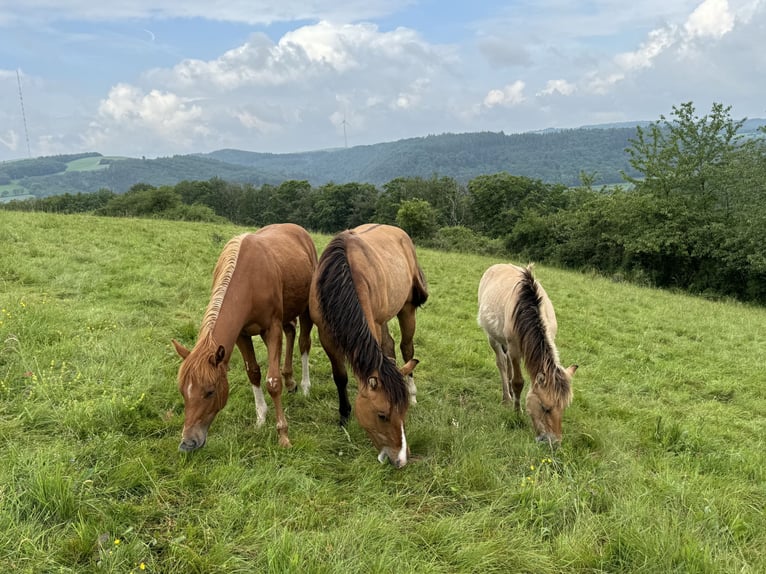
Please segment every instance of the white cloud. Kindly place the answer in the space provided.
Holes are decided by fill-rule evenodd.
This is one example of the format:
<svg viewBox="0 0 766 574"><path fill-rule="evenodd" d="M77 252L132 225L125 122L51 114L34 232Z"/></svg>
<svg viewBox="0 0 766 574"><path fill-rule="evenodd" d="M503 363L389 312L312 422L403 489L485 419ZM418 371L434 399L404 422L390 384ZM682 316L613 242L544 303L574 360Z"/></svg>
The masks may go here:
<svg viewBox="0 0 766 574"><path fill-rule="evenodd" d="M11 151L16 151L18 148L19 138L17 133L13 130L7 130L0 138L0 144L1 144Z"/></svg>
<svg viewBox="0 0 766 574"><path fill-rule="evenodd" d="M484 99L484 105L489 108L497 106L512 106L517 105L525 101L523 93L526 84L522 80L518 80L511 84L507 85L502 89L493 89L488 92Z"/></svg>
<svg viewBox="0 0 766 574"><path fill-rule="evenodd" d="M675 43L676 39L676 27L670 26L666 28L653 30L649 34L647 41L641 44L638 50L631 52L622 53L617 55L614 60L620 70L627 71L651 67L653 60Z"/></svg>
<svg viewBox="0 0 766 574"><path fill-rule="evenodd" d="M263 120L253 113L246 111L240 111L235 113L237 120L246 128L261 134L267 134L279 132L281 127L277 124Z"/></svg>
<svg viewBox="0 0 766 574"><path fill-rule="evenodd" d="M536 94L538 96L545 96L552 95L557 93L566 96L573 94L576 90L578 86L563 79L548 80L545 88Z"/></svg>
<svg viewBox="0 0 766 574"><path fill-rule="evenodd" d="M317 78L355 73L361 70L373 71L382 74L407 70L420 65L427 70L449 56L437 48L424 43L412 29L400 28L381 33L375 25L367 23L341 25L322 21L316 24L304 26L286 33L276 44L263 34L255 34L244 44L228 51L215 60L186 59L171 69L155 69L147 74L147 81L166 83L170 86L208 90L211 86L223 91L229 91L248 86L276 87L291 84L305 84ZM405 74L404 81L411 81Z"/></svg>
<svg viewBox="0 0 766 574"><path fill-rule="evenodd" d="M119 134L134 136L138 135L150 141L156 140L175 141L179 147L185 148L193 144L196 137L203 136L209 132L202 119L202 107L173 93L153 89L146 93L138 87L126 84L118 84L111 89L107 98L101 101L98 110L98 118L91 123L89 131L84 137L86 143L96 146L108 143ZM119 147L120 143L114 142Z"/></svg>
<svg viewBox="0 0 766 574"><path fill-rule="evenodd" d="M694 11L689 17L686 22L684 28L689 37L694 38L703 38L707 37L720 38L732 30L734 26L734 18L729 9L729 5L727 0L704 0Z"/></svg>

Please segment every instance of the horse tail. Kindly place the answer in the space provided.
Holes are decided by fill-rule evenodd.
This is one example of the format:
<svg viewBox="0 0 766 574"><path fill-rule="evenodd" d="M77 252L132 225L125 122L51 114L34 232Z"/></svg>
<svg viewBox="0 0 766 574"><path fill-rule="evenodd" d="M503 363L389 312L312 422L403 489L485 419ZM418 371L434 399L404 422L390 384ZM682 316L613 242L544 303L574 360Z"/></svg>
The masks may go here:
<svg viewBox="0 0 766 574"><path fill-rule="evenodd" d="M413 284L412 293L412 305L419 307L423 305L427 300L429 295L427 282L420 266L416 264L417 273Z"/></svg>
<svg viewBox="0 0 766 574"><path fill-rule="evenodd" d="M375 338L369 327L356 290L347 255L347 241L351 234L345 231L332 239L321 256L317 273L317 297L323 322L326 326L332 339L345 355L357 377L365 384L376 369L380 377L380 385L394 406L406 405L409 401L409 395L403 376L392 359L385 356L379 343Z"/></svg>

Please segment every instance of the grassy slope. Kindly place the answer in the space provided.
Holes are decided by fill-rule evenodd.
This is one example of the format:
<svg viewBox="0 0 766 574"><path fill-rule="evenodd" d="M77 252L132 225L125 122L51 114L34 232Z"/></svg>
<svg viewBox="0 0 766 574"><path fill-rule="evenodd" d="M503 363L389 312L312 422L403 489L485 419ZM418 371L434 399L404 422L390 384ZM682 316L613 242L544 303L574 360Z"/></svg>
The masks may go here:
<svg viewBox="0 0 766 574"><path fill-rule="evenodd" d="M311 395L285 398L293 449L278 448L272 408L265 428L255 430L253 398L238 354L232 362L230 402L213 423L206 448L189 456L177 452L184 407L175 384L178 361L168 341L173 336L191 345L209 296L211 269L225 240L242 230L233 226L0 212L0 513L0 563L13 572L138 572L142 562L150 572L526 572L760 572L766 570L764 450L766 400L760 386L766 351L765 310L691 298L538 266L537 274L554 301L560 323L558 343L563 363L578 362L574 403L565 413L563 447L553 454L535 443L527 417L518 417L500 404L500 386L491 352L475 320L477 283L491 259L421 250L420 259L431 286L431 299L420 313L417 337L419 404L409 412L408 435L415 460L401 471L377 463L374 449L355 421L345 433L336 427L337 403L327 361L314 335ZM316 236L320 250L329 238Z"/></svg>

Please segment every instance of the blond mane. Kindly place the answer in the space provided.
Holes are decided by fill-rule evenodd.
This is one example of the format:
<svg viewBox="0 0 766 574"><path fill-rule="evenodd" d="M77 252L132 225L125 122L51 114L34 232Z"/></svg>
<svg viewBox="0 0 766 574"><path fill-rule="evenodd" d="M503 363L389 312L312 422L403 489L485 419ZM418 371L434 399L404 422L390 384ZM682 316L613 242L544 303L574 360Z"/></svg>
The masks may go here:
<svg viewBox="0 0 766 574"><path fill-rule="evenodd" d="M212 333L220 312L221 307L235 269L240 251L241 243L247 235L246 233L235 237L228 241L219 257L214 270L212 294L201 324L198 343L204 339L212 339Z"/></svg>

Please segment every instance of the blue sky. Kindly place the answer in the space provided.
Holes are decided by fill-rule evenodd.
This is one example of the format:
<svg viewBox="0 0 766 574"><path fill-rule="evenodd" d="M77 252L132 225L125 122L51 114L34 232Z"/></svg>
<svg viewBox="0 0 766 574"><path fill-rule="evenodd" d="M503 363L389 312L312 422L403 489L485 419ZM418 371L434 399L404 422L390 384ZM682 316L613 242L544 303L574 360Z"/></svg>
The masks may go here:
<svg viewBox="0 0 766 574"><path fill-rule="evenodd" d="M155 157L232 148L264 152L291 152L367 144L447 132L502 131L510 133L612 122L658 119L683 102L692 101L702 116L715 101L732 107L732 117L766 117L766 0L647 0L630 4L621 0L528 0L520 2L408 0L217 0L176 2L89 0L0 0L0 160L89 151L112 155ZM23 92L24 116L19 99L19 78Z"/></svg>

